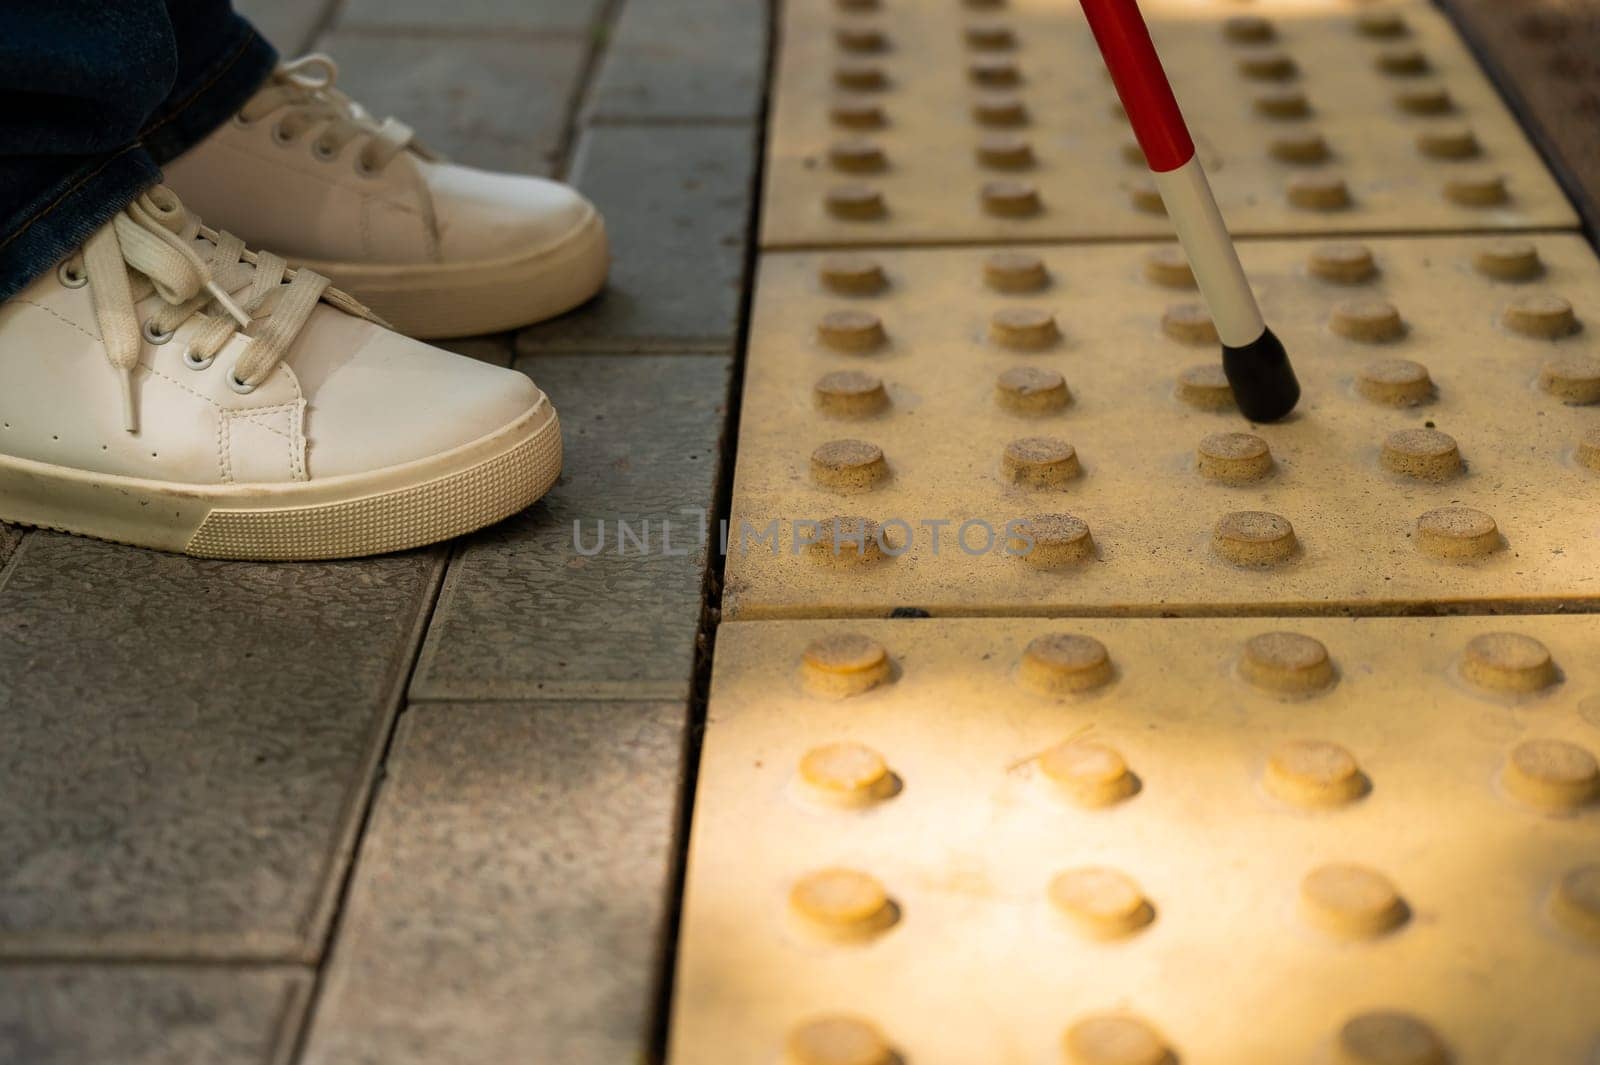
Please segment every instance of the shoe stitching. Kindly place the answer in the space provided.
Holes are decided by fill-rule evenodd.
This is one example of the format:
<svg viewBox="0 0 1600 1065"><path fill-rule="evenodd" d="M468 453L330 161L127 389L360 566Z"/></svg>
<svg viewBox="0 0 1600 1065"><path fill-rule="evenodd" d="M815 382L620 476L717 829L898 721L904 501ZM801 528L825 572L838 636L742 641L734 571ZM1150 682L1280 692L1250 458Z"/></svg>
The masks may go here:
<svg viewBox="0 0 1600 1065"><path fill-rule="evenodd" d="M90 333L79 324L67 318L51 308L31 298L19 295L12 298L14 302L30 305L44 311L94 341L102 343L102 338L96 333Z"/></svg>

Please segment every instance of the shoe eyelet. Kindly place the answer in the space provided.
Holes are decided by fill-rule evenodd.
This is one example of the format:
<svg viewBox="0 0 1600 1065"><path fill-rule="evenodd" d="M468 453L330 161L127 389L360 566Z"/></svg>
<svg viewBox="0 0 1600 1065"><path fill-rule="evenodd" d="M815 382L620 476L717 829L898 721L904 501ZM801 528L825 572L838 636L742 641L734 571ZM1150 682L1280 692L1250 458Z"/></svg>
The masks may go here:
<svg viewBox="0 0 1600 1065"><path fill-rule="evenodd" d="M153 345L162 345L171 340L175 333L175 329L164 332L159 332L154 329L151 320L146 320L142 327L142 332L146 341Z"/></svg>
<svg viewBox="0 0 1600 1065"><path fill-rule="evenodd" d="M58 265L57 274L59 282L66 288L75 289L84 287L88 280L85 273L75 273L70 270L67 261Z"/></svg>
<svg viewBox="0 0 1600 1065"><path fill-rule="evenodd" d="M182 358L185 366L194 371L202 371L210 367L215 359L215 354L202 358L198 357L192 347L185 347Z"/></svg>
<svg viewBox="0 0 1600 1065"><path fill-rule="evenodd" d="M322 162L334 162L340 153L340 149L331 148L320 141L313 141L311 148L312 154L316 159Z"/></svg>
<svg viewBox="0 0 1600 1065"><path fill-rule="evenodd" d="M274 143L282 147L286 147L292 144L295 139L295 135L290 133L280 123L273 126L271 130L271 137Z"/></svg>
<svg viewBox="0 0 1600 1065"><path fill-rule="evenodd" d="M244 116L242 112L235 112L232 118L233 124L241 128L249 128L255 125L257 119L249 119Z"/></svg>
<svg viewBox="0 0 1600 1065"><path fill-rule="evenodd" d="M372 179L376 177L378 173L377 169L371 166L366 159L361 153L357 153L354 161L353 168L358 177L366 179Z"/></svg>
<svg viewBox="0 0 1600 1065"><path fill-rule="evenodd" d="M229 372L227 376L227 382L230 388L235 392L242 395L248 395L256 390L257 385L242 381L238 378L236 366L235 369Z"/></svg>

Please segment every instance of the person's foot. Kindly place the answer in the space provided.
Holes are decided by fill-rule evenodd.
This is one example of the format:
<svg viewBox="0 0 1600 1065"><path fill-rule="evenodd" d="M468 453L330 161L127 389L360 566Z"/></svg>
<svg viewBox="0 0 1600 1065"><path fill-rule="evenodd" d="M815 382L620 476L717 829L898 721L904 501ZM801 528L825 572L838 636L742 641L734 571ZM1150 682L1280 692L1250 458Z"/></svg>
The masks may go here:
<svg viewBox="0 0 1600 1065"><path fill-rule="evenodd" d="M508 330L554 316L587 300L603 285L609 260L604 225L595 207L568 186L544 179L487 172L445 162L414 139L411 129L391 118L378 121L334 87L337 69L327 56L311 55L283 65L234 118L166 168L165 180L202 218L327 276L367 304L400 331L417 337L447 337Z"/></svg>
<svg viewBox="0 0 1600 1065"><path fill-rule="evenodd" d="M558 477L562 453L558 418L547 397L525 376L410 340L372 321L363 307L314 272L289 270L277 255L247 252L238 237L203 228L170 190L157 185L90 237L81 250L0 306L0 519L200 556L263 559L334 558L399 550L462 534L515 513L539 498Z"/></svg>

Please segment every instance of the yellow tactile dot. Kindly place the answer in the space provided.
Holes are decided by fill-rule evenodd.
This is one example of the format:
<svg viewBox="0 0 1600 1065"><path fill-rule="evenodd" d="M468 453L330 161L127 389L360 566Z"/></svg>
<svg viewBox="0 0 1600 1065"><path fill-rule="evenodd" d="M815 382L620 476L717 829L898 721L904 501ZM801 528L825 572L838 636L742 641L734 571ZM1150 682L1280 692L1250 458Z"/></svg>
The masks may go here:
<svg viewBox="0 0 1600 1065"><path fill-rule="evenodd" d="M875 488L888 478L889 470L883 451L877 444L857 439L840 439L822 444L813 451L810 460L810 470L813 481L819 485L841 492L859 492Z"/></svg>
<svg viewBox="0 0 1600 1065"><path fill-rule="evenodd" d="M843 185L829 189L825 195L825 206L829 213L838 218L849 220L866 220L880 218L885 214L886 208L883 196L876 188L860 185Z"/></svg>
<svg viewBox="0 0 1600 1065"><path fill-rule="evenodd" d="M889 397L881 379L877 376L859 371L834 371L820 377L814 385L813 394L816 406L826 413L844 417L863 417L883 411L889 404Z"/></svg>
<svg viewBox="0 0 1600 1065"><path fill-rule="evenodd" d="M1573 933L1595 942L1600 942L1600 863L1577 866L1565 872L1557 882L1551 901L1551 913L1558 923Z"/></svg>
<svg viewBox="0 0 1600 1065"><path fill-rule="evenodd" d="M975 154L981 165L996 169L1024 169L1034 165L1035 159L1030 140L1016 134L998 133L981 137L975 148Z"/></svg>
<svg viewBox="0 0 1600 1065"><path fill-rule="evenodd" d="M1282 801L1304 807L1328 807L1342 805L1361 797L1367 789L1367 782L1354 756L1342 746L1329 742L1313 740L1292 740L1280 744L1269 756L1262 781L1268 792Z"/></svg>
<svg viewBox="0 0 1600 1065"><path fill-rule="evenodd" d="M972 106L973 117L980 124L993 127L1011 127L1025 125L1028 120L1028 111L1024 102L1017 97L1009 94L983 94L974 100Z"/></svg>
<svg viewBox="0 0 1600 1065"><path fill-rule="evenodd" d="M1587 430L1577 443L1575 450L1575 457L1578 463L1592 470L1600 471L1600 425Z"/></svg>
<svg viewBox="0 0 1600 1065"><path fill-rule="evenodd" d="M1022 79L1020 68L1010 59L985 57L973 60L968 67L969 78L976 84L989 87L1008 87L1018 85Z"/></svg>
<svg viewBox="0 0 1600 1065"><path fill-rule="evenodd" d="M1057 371L1034 367L1014 367L1003 372L997 377L996 400L1001 406L1020 413L1041 414L1060 410L1070 402L1071 395L1064 377Z"/></svg>
<svg viewBox="0 0 1600 1065"><path fill-rule="evenodd" d="M1294 59L1285 53L1273 51L1241 55L1236 62L1239 72L1247 78L1258 80L1286 80L1294 77L1298 71Z"/></svg>
<svg viewBox="0 0 1600 1065"><path fill-rule="evenodd" d="M1338 1065L1448 1065L1449 1054L1443 1043L1430 1026L1412 1015L1396 1011L1372 1011L1354 1016L1340 1028L1335 1041Z"/></svg>
<svg viewBox="0 0 1600 1065"><path fill-rule="evenodd" d="M1509 303L1502 314L1502 320L1507 328L1524 335L1537 338L1553 339L1565 336L1577 331L1579 327L1571 302L1560 296L1542 293L1532 293L1517 298Z"/></svg>
<svg viewBox="0 0 1600 1065"><path fill-rule="evenodd" d="M1035 516L1018 523L1009 544L1010 551L1031 565L1048 568L1064 566L1084 561L1094 554L1095 546L1089 527L1084 521L1070 514L1047 514Z"/></svg>
<svg viewBox="0 0 1600 1065"><path fill-rule="evenodd" d="M792 1028L786 1040L784 1065L897 1065L898 1060L893 1048L879 1029L867 1020L849 1015L828 1015L811 1019Z"/></svg>
<svg viewBox="0 0 1600 1065"><path fill-rule="evenodd" d="M1352 242L1338 242L1319 245L1311 250L1308 260L1308 267L1312 275L1323 280L1347 284L1363 283L1376 276L1377 266L1370 249L1363 244Z"/></svg>
<svg viewBox="0 0 1600 1065"><path fill-rule="evenodd" d="M811 748L800 758L797 775L807 794L827 804L848 808L857 808L889 796L893 792L895 781L883 756L865 745L851 742L837 742Z"/></svg>
<svg viewBox="0 0 1600 1065"><path fill-rule="evenodd" d="M879 9L880 0L835 0L835 6L843 11L855 12Z"/></svg>
<svg viewBox="0 0 1600 1065"><path fill-rule="evenodd" d="M1325 865L1312 871L1302 880L1300 894L1302 909L1309 921L1327 931L1343 936L1361 938L1378 935L1399 925L1407 917L1407 908L1393 884L1381 873L1359 865L1338 863Z"/></svg>
<svg viewBox="0 0 1600 1065"><path fill-rule="evenodd" d="M1202 439L1197 448L1197 468L1202 475L1209 479L1228 484L1242 484L1258 481L1272 470L1273 460L1266 440L1253 434L1238 432L1212 433Z"/></svg>
<svg viewBox="0 0 1600 1065"><path fill-rule="evenodd" d="M1198 303L1182 303L1168 306L1162 315L1161 324L1163 332L1172 339L1191 344L1217 344L1219 340L1216 328L1207 309Z"/></svg>
<svg viewBox="0 0 1600 1065"><path fill-rule="evenodd" d="M1394 431L1385 438L1379 459L1385 469L1405 476L1427 481L1442 481L1458 475L1463 467L1457 442L1447 434L1433 429L1421 428Z"/></svg>
<svg viewBox="0 0 1600 1065"><path fill-rule="evenodd" d="M1136 140L1123 141L1119 148L1119 153L1123 161L1132 166L1144 167L1148 164L1142 148Z"/></svg>
<svg viewBox="0 0 1600 1065"><path fill-rule="evenodd" d="M1269 155L1280 161L1298 164L1311 164L1323 162L1330 157L1330 151L1327 143L1320 133L1308 132L1282 135L1271 138L1268 144Z"/></svg>
<svg viewBox="0 0 1600 1065"><path fill-rule="evenodd" d="M1018 668L1019 679L1028 687L1049 694L1080 692L1102 687L1113 679L1114 670L1107 648L1098 640L1089 636L1071 633L1050 633L1033 639L1023 651ZM1068 755L1061 747L1052 750L1056 757L1046 769L1046 775L1055 778L1053 769L1062 767L1061 759Z"/></svg>
<svg viewBox="0 0 1600 1065"><path fill-rule="evenodd" d="M1422 363L1403 359L1387 359L1368 363L1359 373L1356 379L1356 390L1367 399L1390 406L1405 407L1417 405L1427 401L1433 396L1434 386L1427 369Z"/></svg>
<svg viewBox="0 0 1600 1065"><path fill-rule="evenodd" d="M997 22L973 22L964 27L964 38L970 47L977 50L1007 50L1016 46L1016 36L1014 30L1006 24Z"/></svg>
<svg viewBox="0 0 1600 1065"><path fill-rule="evenodd" d="M1418 519L1416 528L1418 549L1437 558L1456 559L1483 557L1492 554L1502 545L1497 525L1492 516L1476 509L1459 506L1448 506L1424 512Z"/></svg>
<svg viewBox="0 0 1600 1065"><path fill-rule="evenodd" d="M834 40L838 47L844 51L862 53L873 53L885 51L888 46L888 39L885 33L877 27L864 25L840 25L834 29Z"/></svg>
<svg viewBox="0 0 1600 1065"><path fill-rule="evenodd" d="M1363 36L1375 38L1390 38L1406 36L1409 31L1405 19L1395 12L1377 11L1364 13L1356 17L1354 25L1357 32Z"/></svg>
<svg viewBox="0 0 1600 1065"><path fill-rule="evenodd" d="M1021 350L1038 350L1049 346L1061 338L1060 330L1053 315L1049 311L1031 307L1013 307L995 311L990 317L989 334L996 343L1009 348Z"/></svg>
<svg viewBox="0 0 1600 1065"><path fill-rule="evenodd" d="M887 122L886 113L882 106L872 100L840 99L832 103L829 110L830 120L837 126L855 129L871 129L883 127Z"/></svg>
<svg viewBox="0 0 1600 1065"><path fill-rule="evenodd" d="M822 343L837 350L851 352L864 352L873 350L886 342L887 334L878 315L870 311L855 309L843 309L826 312L817 324L817 336Z"/></svg>
<svg viewBox="0 0 1600 1065"><path fill-rule="evenodd" d="M1049 900L1057 910L1069 917L1082 932L1096 939L1122 938L1150 924L1154 917L1154 909L1136 882L1119 871L1104 867L1081 867L1062 871L1052 878L1047 889Z"/></svg>
<svg viewBox="0 0 1600 1065"><path fill-rule="evenodd" d="M1256 113L1265 117L1277 119L1296 119L1308 116L1311 110L1308 99L1302 91L1295 89L1286 89L1260 93L1253 98L1252 106Z"/></svg>
<svg viewBox="0 0 1600 1065"><path fill-rule="evenodd" d="M1282 694L1302 695L1320 691L1331 685L1334 679L1333 665L1325 647L1318 639L1298 633L1278 631L1258 634L1246 641L1239 663L1240 675L1255 686Z"/></svg>
<svg viewBox="0 0 1600 1065"><path fill-rule="evenodd" d="M870 141L860 140L838 141L831 145L828 152L829 162L834 169L846 172L874 172L884 170L887 165L887 156L880 146Z"/></svg>
<svg viewBox="0 0 1600 1065"><path fill-rule="evenodd" d="M1091 1015L1074 1023L1063 1035L1062 1047L1065 1065L1174 1065L1177 1059L1160 1034L1144 1020L1128 1014L1106 1013Z"/></svg>
<svg viewBox="0 0 1600 1065"><path fill-rule="evenodd" d="M1342 178L1334 176L1303 176L1290 181L1286 187L1287 200L1292 206L1313 210L1335 210L1349 207L1352 201L1347 185Z"/></svg>
<svg viewBox="0 0 1600 1065"><path fill-rule="evenodd" d="M1176 391L1178 398L1187 404L1199 409L1216 411L1230 409L1235 406L1235 400L1223 369L1219 364L1209 363L1187 368L1179 374Z"/></svg>
<svg viewBox="0 0 1600 1065"><path fill-rule="evenodd" d="M1142 265L1143 277L1152 282L1169 288L1195 289L1196 285L1194 274L1180 245L1168 244L1153 249L1145 255Z"/></svg>
<svg viewBox="0 0 1600 1065"><path fill-rule="evenodd" d="M1032 253L1007 251L990 254L984 261L983 274L986 284L997 291L1012 293L1037 291L1044 288L1049 282L1049 273L1042 259Z"/></svg>
<svg viewBox="0 0 1600 1065"><path fill-rule="evenodd" d="M1541 389L1569 405L1586 405L1600 403L1600 360L1578 356L1551 361L1541 371L1539 381Z"/></svg>
<svg viewBox="0 0 1600 1065"><path fill-rule="evenodd" d="M1481 155L1481 147L1473 131L1469 127L1452 128L1426 129L1417 134L1415 140L1418 151L1426 157L1441 159L1463 159Z"/></svg>
<svg viewBox="0 0 1600 1065"><path fill-rule="evenodd" d="M1259 16L1249 15L1239 15L1226 18L1222 26L1223 33L1227 40L1238 43L1259 43L1273 40L1276 36L1275 28L1269 20Z"/></svg>
<svg viewBox="0 0 1600 1065"><path fill-rule="evenodd" d="M1401 76L1413 76L1425 73L1430 69L1428 58L1421 50L1409 47L1380 50L1374 61L1377 69L1386 74Z"/></svg>
<svg viewBox="0 0 1600 1065"><path fill-rule="evenodd" d="M1473 258L1473 264L1479 273L1497 280L1521 281L1539 276L1544 269L1536 246L1530 241L1514 238L1508 238L1494 241L1478 250Z"/></svg>
<svg viewBox="0 0 1600 1065"><path fill-rule="evenodd" d="M980 197L983 208L990 214L1005 217L1024 217L1036 214L1041 210L1042 204L1036 187L1026 182L1004 180L988 182L982 186Z"/></svg>
<svg viewBox="0 0 1600 1065"><path fill-rule="evenodd" d="M1127 116L1126 110L1119 98L1113 98L1107 102L1106 108L1111 117L1126 120Z"/></svg>
<svg viewBox="0 0 1600 1065"><path fill-rule="evenodd" d="M1328 326L1336 333L1348 339L1366 342L1378 343L1396 340L1404 334L1405 328L1399 311L1389 302L1379 299L1358 299L1340 302L1331 310Z"/></svg>
<svg viewBox="0 0 1600 1065"><path fill-rule="evenodd" d="M1547 648L1537 639L1516 633L1501 632L1483 634L1473 638L1466 646L1459 667L1464 679L1486 690L1510 693L1527 693L1540 691L1557 681L1556 667Z"/></svg>
<svg viewBox="0 0 1600 1065"><path fill-rule="evenodd" d="M1509 198L1504 178L1497 174L1478 174L1458 177L1446 181L1443 187L1445 198L1460 206L1493 206L1505 203Z"/></svg>
<svg viewBox="0 0 1600 1065"><path fill-rule="evenodd" d="M874 61L841 61L834 69L834 84L841 88L857 91L875 91L887 87L888 80L883 68Z"/></svg>
<svg viewBox="0 0 1600 1065"><path fill-rule="evenodd" d="M879 293L887 287L887 277L880 263L870 257L859 255L835 255L824 259L819 267L819 279L825 287L835 292L852 295L870 295Z"/></svg>
<svg viewBox="0 0 1600 1065"><path fill-rule="evenodd" d="M1029 437L1010 441L1002 453L1002 469L1007 480L1020 485L1035 488L1059 488L1080 476L1081 468L1075 449L1070 443L1053 437Z"/></svg>
<svg viewBox="0 0 1600 1065"><path fill-rule="evenodd" d="M1281 563L1291 558L1297 550L1297 538L1289 521L1279 515L1264 511L1238 511L1224 515L1214 526L1211 542L1214 552L1226 561L1241 565L1261 566Z"/></svg>
<svg viewBox="0 0 1600 1065"><path fill-rule="evenodd" d="M837 633L817 639L808 644L801 655L801 672L807 687L820 694L843 696L860 694L890 680L892 675L892 665L886 648L876 640L858 633Z"/></svg>
<svg viewBox="0 0 1600 1065"><path fill-rule="evenodd" d="M1038 768L1043 778L1061 794L1077 805L1092 809L1104 808L1121 801L1137 792L1138 781L1119 752L1107 745L1087 740L1074 740L1059 744L1038 756ZM1044 675L1038 683L1048 683L1054 680L1053 675ZM1049 694L1057 694L1052 689L1044 688Z"/></svg>
<svg viewBox="0 0 1600 1065"><path fill-rule="evenodd" d="M884 556L885 532L877 522L859 516L847 515L832 515L817 520L814 540L806 548L816 562L837 565L865 564L880 561Z"/></svg>
<svg viewBox="0 0 1600 1065"><path fill-rule="evenodd" d="M1454 110L1454 101L1447 89L1439 85L1422 85L1405 88L1396 93L1394 98L1395 104L1402 111L1413 114L1430 115L1448 113Z"/></svg>
<svg viewBox="0 0 1600 1065"><path fill-rule="evenodd" d="M1531 805L1550 810L1572 810L1590 802L1600 793L1600 764L1589 750L1575 744L1555 739L1537 739L1520 742L1509 754L1502 777L1506 790L1515 797Z"/></svg>
<svg viewBox="0 0 1600 1065"><path fill-rule="evenodd" d="M1130 201L1136 209L1150 213L1166 214L1165 204L1155 183L1147 179L1142 179L1130 184L1128 191Z"/></svg>
<svg viewBox="0 0 1600 1065"><path fill-rule="evenodd" d="M830 938L842 940L864 939L880 933L895 923L898 914L883 885L873 876L858 870L834 867L807 874L795 883L789 894L790 911L810 928Z"/></svg>

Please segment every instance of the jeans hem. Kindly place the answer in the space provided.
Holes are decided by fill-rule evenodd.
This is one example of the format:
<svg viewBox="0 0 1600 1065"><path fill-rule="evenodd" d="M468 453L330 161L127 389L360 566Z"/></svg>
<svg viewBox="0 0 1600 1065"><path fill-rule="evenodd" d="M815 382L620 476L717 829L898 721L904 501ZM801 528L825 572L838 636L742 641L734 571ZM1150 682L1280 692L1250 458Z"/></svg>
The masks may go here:
<svg viewBox="0 0 1600 1065"><path fill-rule="evenodd" d="M203 140L224 123L250 99L268 78L278 63L278 54L252 27L240 21L242 30L239 41L223 48L218 60L183 97L166 105L141 132L141 139L158 166L173 160Z"/></svg>
<svg viewBox="0 0 1600 1065"><path fill-rule="evenodd" d="M91 160L35 199L38 207L25 215L0 245L0 302L10 298L50 268L65 259L145 189L159 181L159 169L143 146L136 143L112 154Z"/></svg>

